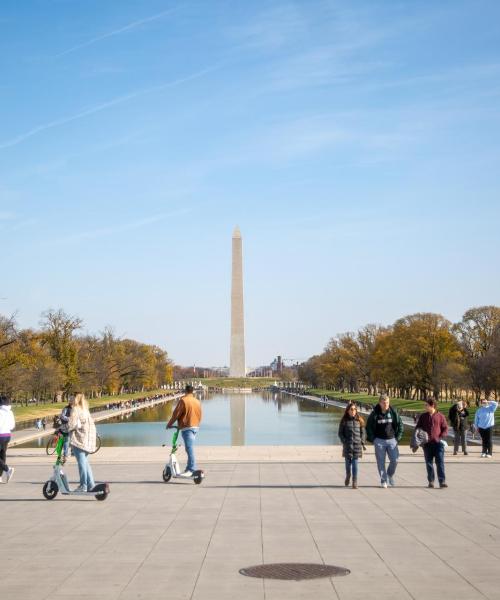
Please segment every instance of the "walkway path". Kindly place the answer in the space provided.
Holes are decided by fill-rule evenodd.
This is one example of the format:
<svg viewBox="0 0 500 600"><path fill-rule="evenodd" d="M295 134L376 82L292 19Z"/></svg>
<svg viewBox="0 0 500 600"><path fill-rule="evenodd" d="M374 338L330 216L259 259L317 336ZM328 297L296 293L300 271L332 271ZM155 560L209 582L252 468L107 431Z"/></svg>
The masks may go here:
<svg viewBox="0 0 500 600"><path fill-rule="evenodd" d="M111 494L104 503L93 499L59 497L52 502L42 499L41 488L51 471L51 460L39 450L13 448L10 459L17 472L9 485L0 485L2 596L11 600L115 599L126 600L306 600L364 600L372 597L387 600L498 600L500 585L500 461L480 459L476 448L469 457L450 457L447 464L449 489L426 489L425 470L421 453L414 456L404 447L395 489L381 489L371 453L367 453L360 467L360 490L343 487L343 466L339 447L325 447L237 448L199 448L200 465L206 469L206 479L201 486L180 479L165 485L160 479L165 450L153 448L145 455L142 448L129 448L104 448L92 458L96 477L110 481ZM348 577L296 582L250 579L239 574L239 569L256 564L285 561L327 563L351 569ZM71 480L76 481L76 466L72 459L67 467Z"/></svg>
<svg viewBox="0 0 500 600"><path fill-rule="evenodd" d="M146 408L150 408L156 405L180 398L183 394L179 393L180 394L164 396L158 399L147 402L134 407L119 409L113 409L97 411L92 411L92 416L95 422L99 422L110 418L128 414ZM11 438L10 447L17 446L24 443L51 435L55 432L53 427L49 427L45 430L40 430L33 427L14 431Z"/></svg>

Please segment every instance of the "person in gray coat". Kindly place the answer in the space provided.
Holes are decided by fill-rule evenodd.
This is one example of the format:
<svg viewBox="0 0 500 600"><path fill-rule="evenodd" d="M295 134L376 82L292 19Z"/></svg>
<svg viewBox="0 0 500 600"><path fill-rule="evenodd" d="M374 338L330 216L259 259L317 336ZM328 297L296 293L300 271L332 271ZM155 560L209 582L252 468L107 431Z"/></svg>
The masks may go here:
<svg viewBox="0 0 500 600"><path fill-rule="evenodd" d="M359 414L355 403L349 403L346 408L343 416L339 425L338 435L343 445L343 452L342 454L345 459L346 476L345 481L345 486L348 487L352 476L352 487L357 490L358 472L358 461L362 456L363 451L365 448L365 424L363 418Z"/></svg>

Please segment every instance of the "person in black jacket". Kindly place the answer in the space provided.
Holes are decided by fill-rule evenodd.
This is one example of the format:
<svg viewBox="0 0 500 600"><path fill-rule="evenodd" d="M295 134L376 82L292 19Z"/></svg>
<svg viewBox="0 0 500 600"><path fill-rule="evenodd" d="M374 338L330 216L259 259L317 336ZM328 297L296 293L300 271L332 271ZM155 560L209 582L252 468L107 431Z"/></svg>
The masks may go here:
<svg viewBox="0 0 500 600"><path fill-rule="evenodd" d="M368 418L366 430L368 440L374 444L376 459L382 488L387 488L387 480L391 486L395 486L394 476L398 462L399 454L398 443L401 439L403 434L403 426L402 419L394 408L390 406L390 400L387 395L383 394L379 397L379 402L374 408ZM386 471L386 454L389 458L389 466Z"/></svg>
<svg viewBox="0 0 500 600"><path fill-rule="evenodd" d="M339 425L338 435L343 445L343 452L342 454L345 459L346 476L345 481L345 486L349 485L352 475L352 487L357 490L358 472L358 459L362 457L365 439L365 424L363 418L358 414L356 403L349 403L346 408L343 416Z"/></svg>
<svg viewBox="0 0 500 600"><path fill-rule="evenodd" d="M450 409L448 413L449 419L454 431L454 455L457 455L460 444L461 444L464 455L468 455L467 448L467 436L469 412L466 405L463 401L457 401Z"/></svg>

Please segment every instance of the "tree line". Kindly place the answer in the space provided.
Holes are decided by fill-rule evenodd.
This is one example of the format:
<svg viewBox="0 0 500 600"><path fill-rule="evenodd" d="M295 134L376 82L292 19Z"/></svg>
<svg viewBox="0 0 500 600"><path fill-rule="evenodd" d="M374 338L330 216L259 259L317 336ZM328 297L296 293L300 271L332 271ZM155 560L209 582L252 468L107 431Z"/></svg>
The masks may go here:
<svg viewBox="0 0 500 600"><path fill-rule="evenodd" d="M90 397L127 392L151 390L172 382L173 365L165 351L158 347L129 339L119 339L109 327L98 335L82 334L83 322L79 317L66 314L62 309L43 312L39 329L20 329L14 316L0 316L0 391L17 400L33 399L44 401L61 399L76 390L83 391Z"/></svg>
<svg viewBox="0 0 500 600"><path fill-rule="evenodd" d="M343 333L331 339L322 354L312 357L299 367L299 379L312 386L326 388L347 392L357 392L364 390L375 395L383 391L395 396L411 399L466 397L478 401L481 396L492 392L498 397L500 390L500 308L496 306L481 306L466 311L459 323L452 323L440 314L420 313L405 316L389 326L369 324L354 332Z"/></svg>

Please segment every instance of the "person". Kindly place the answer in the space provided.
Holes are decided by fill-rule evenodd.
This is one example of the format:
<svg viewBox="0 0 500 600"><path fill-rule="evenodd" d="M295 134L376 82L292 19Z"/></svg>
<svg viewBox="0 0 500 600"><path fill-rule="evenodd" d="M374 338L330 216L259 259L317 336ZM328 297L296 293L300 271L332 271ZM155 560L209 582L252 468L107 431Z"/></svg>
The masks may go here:
<svg viewBox="0 0 500 600"><path fill-rule="evenodd" d="M47 422L45 417L44 417L41 422L43 430L46 430L46 426Z"/></svg>
<svg viewBox="0 0 500 600"><path fill-rule="evenodd" d="M338 435L343 445L343 450L342 454L345 459L346 476L345 481L345 486L348 487L352 476L352 485L353 489L357 489L358 475L358 461L362 456L365 439L365 425L364 420L358 412L356 404L351 402L347 406L339 425Z"/></svg>
<svg viewBox="0 0 500 600"><path fill-rule="evenodd" d="M180 475L184 477L191 477L196 469L196 463L194 449L195 440L202 418L202 409L200 401L194 395L194 388L190 385L186 385L183 396L180 399L175 408L171 417L166 426L167 429L172 427L177 420L177 425L182 435L188 459L185 471Z"/></svg>
<svg viewBox="0 0 500 600"><path fill-rule="evenodd" d="M390 406L390 399L386 394L382 394L377 405L375 405L368 418L366 429L367 439L374 444L374 446L381 487L387 488L387 481L394 488L395 482L394 477L397 466L399 455L398 443L402 437L404 428L402 420L398 413L394 408ZM389 459L389 466L386 471L386 454Z"/></svg>
<svg viewBox="0 0 500 600"><path fill-rule="evenodd" d="M494 414L498 406L498 403L488 396L481 401L481 405L477 410L475 415L474 424L480 435L482 440L482 458L491 458L493 445L492 440L492 435L495 422L494 418Z"/></svg>
<svg viewBox="0 0 500 600"><path fill-rule="evenodd" d="M78 464L80 479L80 485L73 491L80 492L84 492L91 491L95 486L95 482L90 464L88 460L88 454L95 452L96 446L96 430L95 425L90 413L87 402L83 393L77 393L74 398L74 401L68 423L68 431L70 435L70 444L73 454L76 458Z"/></svg>
<svg viewBox="0 0 500 600"><path fill-rule="evenodd" d="M435 461L439 484L440 488L447 488L444 463L444 456L446 444L445 439L448 433L448 425L444 415L437 410L437 404L435 400L431 399L426 401L426 412L419 417L416 427L426 432L429 440L423 444L423 448L427 472L428 488L434 488L435 473L434 466Z"/></svg>
<svg viewBox="0 0 500 600"><path fill-rule="evenodd" d="M74 397L70 397L68 404L65 408L63 408L58 418L59 424L58 430L64 438L63 453L63 457L65 461L67 457L69 452L69 437L68 425L75 399Z"/></svg>
<svg viewBox="0 0 500 600"><path fill-rule="evenodd" d="M457 456L459 447L461 445L463 454L468 456L467 447L467 440L468 420L469 412L466 405L463 401L457 401L450 409L448 415L449 419L454 431L454 450L453 454Z"/></svg>
<svg viewBox="0 0 500 600"><path fill-rule="evenodd" d="M9 400L7 396L1 395L0 398L0 482L4 483L9 483L15 471L14 467L9 467L7 463L7 448L11 438L11 433L15 426L15 419ZM3 479L5 476L5 482Z"/></svg>

